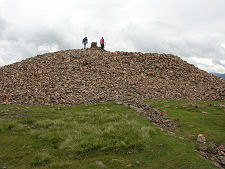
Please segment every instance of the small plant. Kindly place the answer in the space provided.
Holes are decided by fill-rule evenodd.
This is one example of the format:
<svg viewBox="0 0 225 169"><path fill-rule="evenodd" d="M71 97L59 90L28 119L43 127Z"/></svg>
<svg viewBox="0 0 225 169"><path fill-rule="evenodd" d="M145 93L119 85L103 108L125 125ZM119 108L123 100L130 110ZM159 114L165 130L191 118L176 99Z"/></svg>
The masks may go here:
<svg viewBox="0 0 225 169"><path fill-rule="evenodd" d="M15 126L16 128L16 123L12 122L10 122L8 123L0 119L0 133L2 133L10 130L14 128Z"/></svg>
<svg viewBox="0 0 225 169"><path fill-rule="evenodd" d="M47 128L51 126L51 124L52 126L54 122L52 121L54 120L46 119L44 120L38 121L35 123L35 127L38 128Z"/></svg>
<svg viewBox="0 0 225 169"><path fill-rule="evenodd" d="M30 165L33 166L46 165L44 164L50 163L50 159L51 159L50 155L47 153L37 153L31 160Z"/></svg>

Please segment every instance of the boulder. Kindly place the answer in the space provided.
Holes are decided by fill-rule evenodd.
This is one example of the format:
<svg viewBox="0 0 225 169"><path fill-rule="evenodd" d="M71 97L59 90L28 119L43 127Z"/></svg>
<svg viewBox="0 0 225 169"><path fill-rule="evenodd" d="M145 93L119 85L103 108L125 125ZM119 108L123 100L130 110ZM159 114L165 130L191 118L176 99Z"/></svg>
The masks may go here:
<svg viewBox="0 0 225 169"><path fill-rule="evenodd" d="M203 134L199 134L197 140L197 142L202 143L206 142L206 139L204 135Z"/></svg>

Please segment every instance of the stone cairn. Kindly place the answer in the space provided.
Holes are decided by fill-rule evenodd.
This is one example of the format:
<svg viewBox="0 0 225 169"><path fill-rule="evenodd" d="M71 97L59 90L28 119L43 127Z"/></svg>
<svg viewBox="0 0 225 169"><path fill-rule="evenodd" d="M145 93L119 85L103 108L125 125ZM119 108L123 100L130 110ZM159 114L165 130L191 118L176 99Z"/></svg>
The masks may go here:
<svg viewBox="0 0 225 169"><path fill-rule="evenodd" d="M93 42L92 41L91 46L92 51L93 49L97 49L97 50L101 48L97 46L97 42Z"/></svg>
<svg viewBox="0 0 225 169"><path fill-rule="evenodd" d="M97 42L92 42L91 44L91 48L97 48Z"/></svg>
<svg viewBox="0 0 225 169"><path fill-rule="evenodd" d="M175 99L198 100L225 100L225 80L222 79L199 69L176 56L168 54L164 54L127 52L112 52L90 49L83 50L65 50L53 53L48 53L34 57L9 65L0 68L0 104L31 104L42 105L46 104L51 105L72 105L100 103L110 101L122 100L127 103L132 100L139 103L143 100L150 99Z"/></svg>
<svg viewBox="0 0 225 169"><path fill-rule="evenodd" d="M165 112L159 111L144 103L144 100L151 99L175 99L198 100L225 100L225 80L208 73L197 68L193 65L189 64L178 57L170 54L145 53L135 52L115 52L101 51L96 42L91 42L91 49L79 50L64 50L53 53L48 53L34 57L9 65L0 68L0 104L21 104L44 105L73 105L103 103L110 101L114 101L118 104L123 104L129 107L145 117L150 121L162 128L170 128L172 129L176 127L176 122L169 119Z"/></svg>
<svg viewBox="0 0 225 169"><path fill-rule="evenodd" d="M0 68L0 104L24 104L47 105L72 105L101 103L109 101L114 101L128 104L146 111L142 113L154 122L164 126L170 127L174 126L174 122L169 121L165 115L144 104L143 101L147 99L176 99L199 100L225 100L225 80L208 73L197 68L193 65L189 64L178 57L173 55L150 53L145 54L138 52L111 52L98 50L97 43L93 41L90 49L82 50L65 50L53 53L48 53L31 58L9 65ZM148 116L146 112L150 112L151 108L151 112Z"/></svg>

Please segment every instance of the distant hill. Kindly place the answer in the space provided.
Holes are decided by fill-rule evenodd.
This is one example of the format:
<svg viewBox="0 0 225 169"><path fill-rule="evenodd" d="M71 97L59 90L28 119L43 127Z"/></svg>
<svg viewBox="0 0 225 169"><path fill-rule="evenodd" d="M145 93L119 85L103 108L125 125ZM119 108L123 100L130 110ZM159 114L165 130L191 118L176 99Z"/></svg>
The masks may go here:
<svg viewBox="0 0 225 169"><path fill-rule="evenodd" d="M85 50L66 50L53 53L48 53L29 58L20 62L0 67L0 104L53 104L51 105L65 104L70 105L100 103L114 100L127 101L131 100L137 102L148 99L175 99L198 100L225 100L225 81L222 79L197 68L178 57L170 54L164 54L132 52L116 52L102 51L98 49L87 49Z"/></svg>
<svg viewBox="0 0 225 169"><path fill-rule="evenodd" d="M225 74L215 73L210 73L214 75L222 78L225 79Z"/></svg>

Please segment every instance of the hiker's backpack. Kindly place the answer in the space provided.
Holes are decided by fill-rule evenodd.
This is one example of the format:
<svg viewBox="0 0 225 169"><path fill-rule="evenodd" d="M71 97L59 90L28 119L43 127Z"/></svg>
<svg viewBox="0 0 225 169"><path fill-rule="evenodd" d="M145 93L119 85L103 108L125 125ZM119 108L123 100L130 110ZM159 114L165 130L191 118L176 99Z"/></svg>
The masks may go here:
<svg viewBox="0 0 225 169"><path fill-rule="evenodd" d="M83 43L86 43L87 42L87 38L86 37L83 39Z"/></svg>

